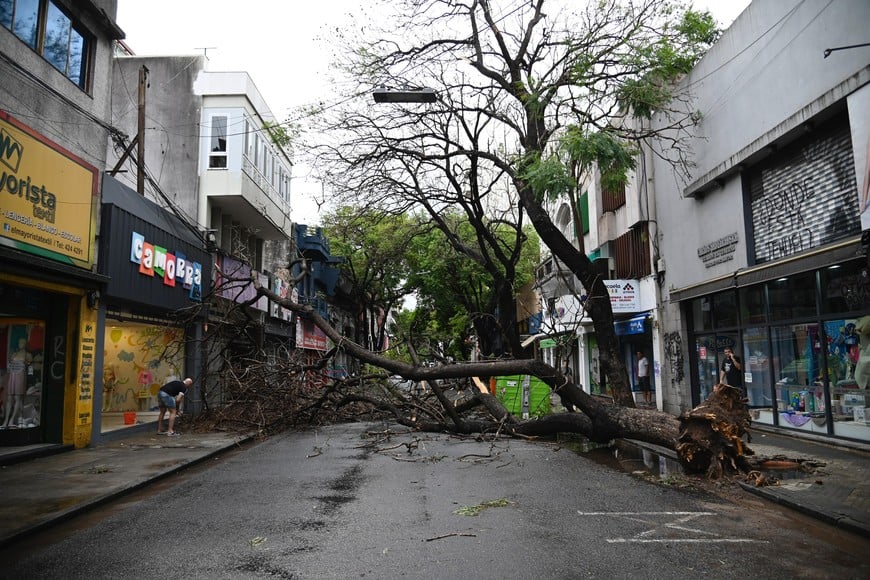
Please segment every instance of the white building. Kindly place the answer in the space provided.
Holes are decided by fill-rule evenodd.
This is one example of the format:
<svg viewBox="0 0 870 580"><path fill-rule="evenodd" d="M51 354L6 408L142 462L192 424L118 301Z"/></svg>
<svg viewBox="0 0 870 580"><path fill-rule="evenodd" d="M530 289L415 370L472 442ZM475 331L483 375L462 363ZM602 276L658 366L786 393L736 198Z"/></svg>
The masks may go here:
<svg viewBox="0 0 870 580"><path fill-rule="evenodd" d="M206 59L202 56L154 57L120 56L115 59L112 105L114 125L132 137L138 134L138 88L140 76L144 66L146 80L145 101L145 166L151 179L146 182L144 194L164 207L169 204L185 215L205 233L213 234L215 247L260 271L286 267L292 233L290 214L290 190L292 163L286 152L275 144L266 126L279 124L247 73L204 71ZM115 176L136 189L135 165L129 171ZM117 144L109 156L109 166L122 155Z"/></svg>
<svg viewBox="0 0 870 580"><path fill-rule="evenodd" d="M718 381L724 347L732 347L743 359L743 377L756 422L847 438L869 439L870 431L863 418L870 372L870 289L866 246L860 236L868 230L867 194L870 133L870 49L866 23L870 22L870 3L860 0L821 3L792 0L754 0L678 87L702 117L690 149L695 166L686 182L676 179L670 165L656 158L649 171L655 185L660 251L665 261L661 329L665 358L661 367L665 411L678 412L700 402Z"/></svg>

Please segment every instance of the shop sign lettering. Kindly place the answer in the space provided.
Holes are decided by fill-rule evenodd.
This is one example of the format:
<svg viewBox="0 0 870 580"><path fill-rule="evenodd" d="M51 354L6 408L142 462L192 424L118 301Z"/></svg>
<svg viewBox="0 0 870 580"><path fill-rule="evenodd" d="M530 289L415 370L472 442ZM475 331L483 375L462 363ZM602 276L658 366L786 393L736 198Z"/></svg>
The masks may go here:
<svg viewBox="0 0 870 580"><path fill-rule="evenodd" d="M736 246L739 240L739 236L737 232L730 234L698 248L697 253L707 268L732 260L735 254Z"/></svg>
<svg viewBox="0 0 870 580"><path fill-rule="evenodd" d="M75 157L0 111L0 221L0 236L13 241L17 247L25 251L34 251L56 260L81 266L90 266L92 235L95 225L95 198L96 169Z"/></svg>
<svg viewBox="0 0 870 580"><path fill-rule="evenodd" d="M200 301L202 294L202 267L200 263L190 260L182 253L177 251L171 252L165 248L148 242L143 235L132 231L130 261L138 265L140 274L160 278L165 286L175 287L176 283L189 290L190 300Z"/></svg>

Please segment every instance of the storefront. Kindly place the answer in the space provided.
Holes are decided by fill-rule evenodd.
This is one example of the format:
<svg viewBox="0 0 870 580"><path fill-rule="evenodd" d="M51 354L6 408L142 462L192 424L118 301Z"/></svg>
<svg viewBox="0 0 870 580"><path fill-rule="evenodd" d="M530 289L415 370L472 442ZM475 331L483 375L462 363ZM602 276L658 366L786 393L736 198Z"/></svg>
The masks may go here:
<svg viewBox="0 0 870 580"><path fill-rule="evenodd" d="M162 385L173 378L194 378L194 392L188 395L188 409L196 404L200 385L201 353L200 345L206 316L202 301L203 293L210 288L211 259L195 229L168 211L151 202L111 177L104 177L99 270L110 278L100 301L99 382L102 388L94 395L98 404L95 425L95 436L155 421L157 417L157 393Z"/></svg>
<svg viewBox="0 0 870 580"><path fill-rule="evenodd" d="M93 272L99 171L82 159L0 110L0 270L4 273L0 286L0 446L18 446L38 443L73 444L81 448L89 444L92 418L92 372L96 314L92 308L93 298L106 280Z"/></svg>
<svg viewBox="0 0 870 580"><path fill-rule="evenodd" d="M744 178L747 192L749 231L747 245L754 265L691 289L671 293L672 300L680 300L688 322L693 404L702 401L719 381L725 348L730 348L743 359L743 381L754 421L792 429L859 440L870 440L870 419L868 415L870 380L870 268L861 243L856 175L850 126L845 117L839 115L813 133L787 147L760 166L749 169ZM730 259L743 235L735 233L698 252L718 260Z"/></svg>
<svg viewBox="0 0 870 580"><path fill-rule="evenodd" d="M840 262L741 288L727 290L691 300L692 346L695 400L705 399L719 379L724 348L729 347L742 356L744 381L754 421L824 434L870 440L870 419L864 410L870 403L866 394L870 384L870 289L866 261L859 259Z"/></svg>

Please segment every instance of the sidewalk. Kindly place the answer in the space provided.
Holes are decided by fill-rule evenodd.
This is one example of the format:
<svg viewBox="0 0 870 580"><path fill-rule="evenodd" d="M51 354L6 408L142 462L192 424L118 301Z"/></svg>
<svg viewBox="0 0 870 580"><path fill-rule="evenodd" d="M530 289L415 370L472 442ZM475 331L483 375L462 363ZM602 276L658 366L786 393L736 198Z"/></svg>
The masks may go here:
<svg viewBox="0 0 870 580"><path fill-rule="evenodd" d="M69 450L0 467L0 547L112 499L240 445L251 438L226 433L186 433L176 438L141 432L79 450ZM780 456L824 464L811 478L783 479L781 485L761 487L740 484L748 491L863 536L870 538L870 445L855 444L856 449L842 447L826 442L754 428L751 446L758 456L773 458Z"/></svg>
<svg viewBox="0 0 870 580"><path fill-rule="evenodd" d="M818 472L809 477L794 479L781 478L780 485L759 487L741 482L741 487L750 492L870 539L870 444L849 443L849 448L835 445L838 441L805 434L785 435L781 431L753 426L750 446L758 456L768 458L783 456L797 460L807 460L824 464L818 468Z"/></svg>
<svg viewBox="0 0 870 580"><path fill-rule="evenodd" d="M103 503L226 451L251 439L234 434L185 432L179 437L169 437L141 431L79 450L66 450L0 467L0 547ZM47 451L42 447L33 451L38 453Z"/></svg>

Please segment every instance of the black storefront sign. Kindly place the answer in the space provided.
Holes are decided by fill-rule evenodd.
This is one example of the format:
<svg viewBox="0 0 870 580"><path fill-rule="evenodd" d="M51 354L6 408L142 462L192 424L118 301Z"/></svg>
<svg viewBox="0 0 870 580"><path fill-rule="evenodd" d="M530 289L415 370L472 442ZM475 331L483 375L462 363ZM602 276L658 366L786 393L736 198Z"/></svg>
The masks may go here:
<svg viewBox="0 0 870 580"><path fill-rule="evenodd" d="M111 177L104 175L99 267L100 273L110 278L105 290L105 298L134 305L151 307L164 311L173 311L189 307L201 301L203 285L209 285L211 278L211 256L204 250L202 239L187 225L174 215Z"/></svg>

